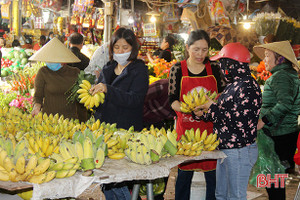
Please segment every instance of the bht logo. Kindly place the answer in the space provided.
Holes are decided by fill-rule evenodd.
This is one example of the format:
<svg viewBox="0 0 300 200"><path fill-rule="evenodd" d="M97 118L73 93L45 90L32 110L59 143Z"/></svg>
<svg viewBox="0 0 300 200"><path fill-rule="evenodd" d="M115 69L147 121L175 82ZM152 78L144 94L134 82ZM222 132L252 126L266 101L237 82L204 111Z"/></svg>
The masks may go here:
<svg viewBox="0 0 300 200"><path fill-rule="evenodd" d="M284 188L285 186L285 179L288 178L288 174L275 174L274 178L272 180L271 175L272 174L267 174L267 176L263 174L259 174L258 176L257 174L257 187L259 188L263 188L265 187L270 188L272 183L273 183L275 188Z"/></svg>

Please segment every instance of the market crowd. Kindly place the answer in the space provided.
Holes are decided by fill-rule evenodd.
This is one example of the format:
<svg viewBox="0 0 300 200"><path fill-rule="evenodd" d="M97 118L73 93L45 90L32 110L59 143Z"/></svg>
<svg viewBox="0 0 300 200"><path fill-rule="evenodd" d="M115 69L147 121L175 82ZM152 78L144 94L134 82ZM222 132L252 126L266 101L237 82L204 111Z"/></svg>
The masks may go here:
<svg viewBox="0 0 300 200"><path fill-rule="evenodd" d="M105 92L105 102L95 110L94 117L102 122L111 123L117 123L117 127L127 129L133 125L136 132L152 124L163 126L162 121L176 118L174 125L178 135L178 141L190 128L206 130L210 133L217 133L220 143L218 149L228 156L223 160L209 160L193 161L179 165L175 189L175 200L190 200L191 183L194 171L200 171L204 172L206 184L206 200L246 200L248 183L251 171L259 157L260 143L257 139L257 134L265 134L274 144L273 150L278 157L279 161L287 163L285 172L294 174L295 164L293 160L299 129L297 120L300 113L300 83L298 75L299 67L289 41L272 42L254 47L254 51L258 57L264 60L267 70L273 74L266 82L263 94L257 81L252 77L249 66L251 55L248 49L240 43L230 43L224 46L216 56L209 58L210 38L205 30L195 30L190 33L185 46L187 55L185 59L177 63L170 69L169 78L149 85L148 69L143 60L138 57L139 45L132 29L120 28L113 33L110 43L98 48L91 60L80 52L83 44L83 36L78 33L73 33L69 38L69 49L56 38L50 39L46 44L46 38L41 37L39 45L41 49L29 59L36 61L42 61L47 64L39 70L36 76L33 115L43 112L48 113L58 113L71 118L77 118L83 121L87 120L87 111L77 103L67 105L65 93L75 81L81 69L98 76L90 91L91 95L100 92ZM184 95L193 90L202 90L219 93L217 103L207 97L207 103L197 107L190 113L183 113L180 108ZM130 190L134 182L129 182L105 184L102 189L107 199L131 199ZM155 57L171 60L171 53L175 40L171 37L165 37L162 42L160 50L153 55L147 54L150 61ZM273 184L267 191L270 199L285 199L285 188L275 188Z"/></svg>

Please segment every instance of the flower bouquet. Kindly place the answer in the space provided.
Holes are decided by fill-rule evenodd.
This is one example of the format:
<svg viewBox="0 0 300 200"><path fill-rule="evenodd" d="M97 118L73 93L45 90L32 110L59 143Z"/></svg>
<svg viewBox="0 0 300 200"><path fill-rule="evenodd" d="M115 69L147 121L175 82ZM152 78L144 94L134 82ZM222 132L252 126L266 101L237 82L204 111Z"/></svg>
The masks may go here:
<svg viewBox="0 0 300 200"><path fill-rule="evenodd" d="M279 13L259 13L253 19L254 23L255 21L254 27L257 34L261 36L265 36L269 34L271 34L275 35L279 20L281 16Z"/></svg>
<svg viewBox="0 0 300 200"><path fill-rule="evenodd" d="M300 22L297 21L293 18L283 17L285 18L281 18L279 24L276 35L276 39L279 41L289 40L292 44L300 44Z"/></svg>
<svg viewBox="0 0 300 200"><path fill-rule="evenodd" d="M33 100L32 96L28 93L27 92L24 96L20 95L16 95L18 96L10 102L9 105L9 106L13 106L17 108L22 110L23 112L27 113L31 113L33 105Z"/></svg>
<svg viewBox="0 0 300 200"><path fill-rule="evenodd" d="M174 60L170 62L167 62L163 59L156 59L154 62L154 64L148 63L149 71L153 71L153 72L157 78L164 79L169 77L169 74L170 68L178 61Z"/></svg>

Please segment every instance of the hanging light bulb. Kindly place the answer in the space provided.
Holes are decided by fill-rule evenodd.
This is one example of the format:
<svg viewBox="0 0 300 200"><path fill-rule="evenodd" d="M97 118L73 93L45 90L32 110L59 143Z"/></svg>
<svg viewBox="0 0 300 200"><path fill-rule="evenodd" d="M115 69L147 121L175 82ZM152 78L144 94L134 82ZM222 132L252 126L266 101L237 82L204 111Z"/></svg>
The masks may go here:
<svg viewBox="0 0 300 200"><path fill-rule="evenodd" d="M155 23L156 22L156 18L153 14L150 19L151 24L152 23Z"/></svg>
<svg viewBox="0 0 300 200"><path fill-rule="evenodd" d="M134 22L133 16L131 16L133 15L129 16L128 21L129 24L133 24Z"/></svg>
<svg viewBox="0 0 300 200"><path fill-rule="evenodd" d="M251 28L251 24L248 22L244 22L243 25L244 29L250 29Z"/></svg>

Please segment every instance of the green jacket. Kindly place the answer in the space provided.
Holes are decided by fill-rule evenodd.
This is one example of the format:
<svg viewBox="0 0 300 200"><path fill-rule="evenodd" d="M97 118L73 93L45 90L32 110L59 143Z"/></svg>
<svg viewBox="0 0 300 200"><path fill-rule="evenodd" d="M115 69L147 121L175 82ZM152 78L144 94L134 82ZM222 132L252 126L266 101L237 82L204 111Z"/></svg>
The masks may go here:
<svg viewBox="0 0 300 200"><path fill-rule="evenodd" d="M263 102L260 116L263 117L265 116L272 125L269 126L265 125L264 128L267 128L273 136L278 136L287 134L295 132L299 129L298 124L298 115L300 115L300 80L298 77L297 72L293 69L291 65L287 63L283 63L274 67L271 71L272 75L266 82L264 87L264 91L262 97Z"/></svg>

